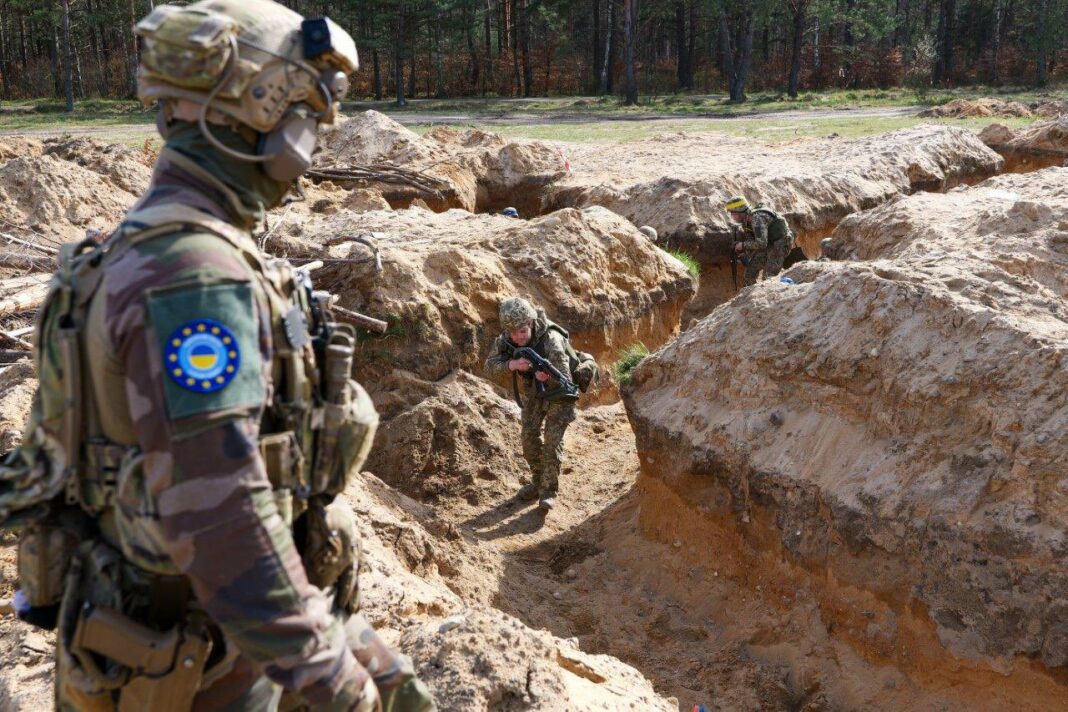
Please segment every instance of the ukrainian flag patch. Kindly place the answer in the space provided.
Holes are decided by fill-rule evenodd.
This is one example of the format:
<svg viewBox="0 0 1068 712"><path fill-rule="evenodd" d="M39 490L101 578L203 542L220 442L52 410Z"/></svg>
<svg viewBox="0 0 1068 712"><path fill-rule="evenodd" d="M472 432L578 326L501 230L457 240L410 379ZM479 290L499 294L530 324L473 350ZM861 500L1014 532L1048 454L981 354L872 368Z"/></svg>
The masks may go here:
<svg viewBox="0 0 1068 712"><path fill-rule="evenodd" d="M177 328L168 339L165 355L165 366L174 382L186 390L207 394L221 390L231 383L241 368L241 355L238 340L230 329L220 322L208 318L188 322Z"/></svg>
<svg viewBox="0 0 1068 712"><path fill-rule="evenodd" d="M146 300L150 327L159 348L161 375L167 414L174 421L192 416L223 411L248 411L262 406L266 395L257 312L250 284L246 283L192 284L149 290Z"/></svg>

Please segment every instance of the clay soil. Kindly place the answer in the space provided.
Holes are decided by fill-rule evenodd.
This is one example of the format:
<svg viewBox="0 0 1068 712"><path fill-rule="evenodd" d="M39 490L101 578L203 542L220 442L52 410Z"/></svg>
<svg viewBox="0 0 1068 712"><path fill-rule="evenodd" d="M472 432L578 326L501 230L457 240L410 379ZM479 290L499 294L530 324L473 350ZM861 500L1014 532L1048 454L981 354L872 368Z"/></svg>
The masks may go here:
<svg viewBox="0 0 1068 712"><path fill-rule="evenodd" d="M438 129L422 138L369 113L340 128L329 144L331 160L413 165L453 185L452 197L437 204L389 194L389 186L305 183L306 200L272 214L264 244L275 254L332 260L322 272L348 305L386 317L419 312L434 334L411 328L370 344L381 354L361 377L379 379L378 398L386 418L367 470L346 494L359 514L367 561L360 580L367 613L386 639L410 654L444 710L689 710L698 703L710 710L1055 710L1068 699L1068 683L1029 659L1016 665L1011 688L1000 689L999 677L946 653L922 604L889 620L886 602L828 570L800 569L777 539L789 516L754 505L744 513L699 503L730 499L699 474L666 484L640 447L623 404L589 396L566 440L558 506L548 514L512 495L531 476L520 454L518 409L507 390L480 377L481 352L495 331L495 300L529 283L579 326L580 339L608 367L614 352L640 336L654 349L734 295L727 266L714 243L725 228L718 201L727 193L765 193L796 220L810 254L845 216L921 190L947 190L1002 170L1002 159L968 132L929 127L851 143L831 138L774 147L734 138L679 135L618 147L513 145L489 134ZM55 244L80 238L87 227L111 225L142 186L146 156L88 142L53 144L6 138L0 145L0 204L24 238ZM7 618L0 621L0 710L50 710L53 638ZM0 437L5 448L16 444L35 381L27 363L0 367ZM713 243L703 264L699 307L684 315L680 305L694 290L681 265L641 239L639 224L654 224L673 247ZM385 260L385 272L408 279L383 286L370 271L367 248L342 238L372 234ZM17 579L13 538L0 538L0 598L11 596ZM694 361L691 382L674 385L689 395L726 378L705 361ZM577 253L592 267L551 290L546 276ZM498 209L511 197L532 220L517 222L474 212ZM761 324L746 326L754 353L761 349ZM15 311L4 327L28 324L32 311ZM656 450L655 456L682 456L681 440ZM862 580L866 561L858 557L849 570ZM725 328L707 337L716 343L733 341ZM574 173L564 179L558 162L566 154ZM884 628L903 631L886 650ZM767 330L776 343L790 337Z"/></svg>

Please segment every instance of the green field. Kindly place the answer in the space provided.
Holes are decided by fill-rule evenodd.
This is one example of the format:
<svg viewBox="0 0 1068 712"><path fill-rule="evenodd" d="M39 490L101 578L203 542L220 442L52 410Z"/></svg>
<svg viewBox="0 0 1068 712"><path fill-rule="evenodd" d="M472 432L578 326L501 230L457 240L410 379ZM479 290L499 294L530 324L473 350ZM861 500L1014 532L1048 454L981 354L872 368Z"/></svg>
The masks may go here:
<svg viewBox="0 0 1068 712"><path fill-rule="evenodd" d="M407 108L398 109L393 102L349 102L343 108L349 115L370 109L389 114L420 134L439 122L497 132L509 137L584 142L633 140L670 132L724 132L774 143L835 134L847 138L886 132L922 123L940 123L978 130L997 120L1014 128L1030 123L1030 119L922 119L915 115L921 107L941 104L955 98L998 97L1026 102L1068 100L1068 89L1058 88L1040 92L1026 89L976 87L951 91L924 92L902 89L802 93L795 101L779 94L756 94L743 104L731 103L721 96L675 95L644 97L639 107L623 107L616 97L580 97L521 99L412 100ZM23 133L43 135L70 133L91 135L105 141L119 142L134 146L159 143L152 128L156 114L129 100L89 100L77 103L75 113L66 113L61 102L43 101L0 102L0 134Z"/></svg>

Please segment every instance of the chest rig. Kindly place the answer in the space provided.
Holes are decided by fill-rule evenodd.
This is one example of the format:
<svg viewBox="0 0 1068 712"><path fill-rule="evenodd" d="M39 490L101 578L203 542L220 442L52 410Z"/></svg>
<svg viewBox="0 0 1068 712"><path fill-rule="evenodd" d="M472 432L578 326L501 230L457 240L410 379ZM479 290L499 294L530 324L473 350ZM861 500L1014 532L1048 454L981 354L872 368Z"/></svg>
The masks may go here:
<svg viewBox="0 0 1068 712"><path fill-rule="evenodd" d="M174 233L210 233L235 248L249 266L258 303L269 308L273 344L266 406L261 417L259 447L281 516L290 525L307 509L321 510L342 490L366 458L379 420L369 396L351 377L356 334L352 327L331 320L328 294L313 292L309 275L283 260L263 258L249 235L223 221L179 204L132 211L120 229L101 245L89 241L65 247L37 326L37 364L40 382L22 446L10 456L4 468L17 474L22 500L0 514L10 527L14 518L31 525L20 540L20 583L33 606L55 605L61 598L64 578L78 541L93 530L139 569L168 577L178 573L164 555L155 556L139 515L151 520L155 505L144 486L139 447L111 442L102 434L97 403L88 385L84 331L90 304L108 268L133 246ZM58 501L63 501L66 521L73 510L84 515L80 530L73 533L70 524L51 526Z"/></svg>

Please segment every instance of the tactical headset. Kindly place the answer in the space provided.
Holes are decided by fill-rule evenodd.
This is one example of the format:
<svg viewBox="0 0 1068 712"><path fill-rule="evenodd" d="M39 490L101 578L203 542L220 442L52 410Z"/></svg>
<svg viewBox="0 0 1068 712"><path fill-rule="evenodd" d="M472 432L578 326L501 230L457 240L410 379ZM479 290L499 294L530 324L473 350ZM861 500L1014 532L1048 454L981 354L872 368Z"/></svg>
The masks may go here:
<svg viewBox="0 0 1068 712"><path fill-rule="evenodd" d="M344 72L336 70L320 71L311 65L291 58L234 35L230 39L231 51L225 72L201 106L197 121L201 132L216 149L229 157L246 162L262 163L264 172L271 178L280 182L293 182L310 168L317 141L317 131L320 120L332 112L335 103L344 99L349 89L349 80ZM293 104L271 131L261 134L255 154L243 153L226 146L216 138L209 128L208 115L212 103L231 79L237 67L240 44L277 58L311 75L316 87L324 98L325 108L319 112L313 111L311 106L302 102ZM330 22L325 17L303 21L301 33L305 59L313 59L331 51ZM156 123L161 135L166 139L168 134L165 114L161 110Z"/></svg>

